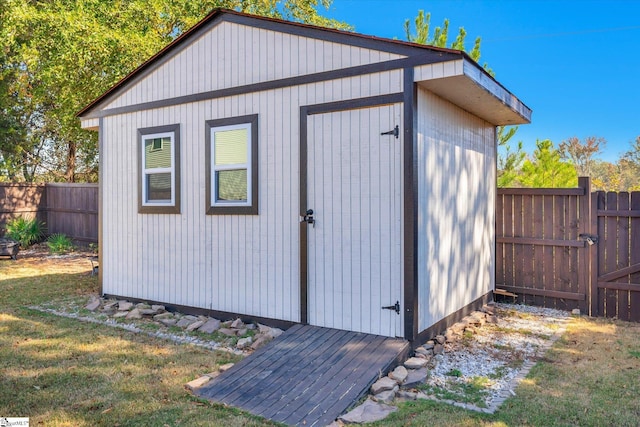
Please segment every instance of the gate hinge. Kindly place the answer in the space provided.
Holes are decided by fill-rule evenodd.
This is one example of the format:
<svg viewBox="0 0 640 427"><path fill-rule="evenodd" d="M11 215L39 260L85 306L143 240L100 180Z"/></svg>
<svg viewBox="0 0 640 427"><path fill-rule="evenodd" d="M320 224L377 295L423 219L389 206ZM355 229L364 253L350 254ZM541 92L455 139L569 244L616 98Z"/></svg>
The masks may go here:
<svg viewBox="0 0 640 427"><path fill-rule="evenodd" d="M394 310L399 316L400 312L400 306L399 301L396 301L395 305L387 306L383 306L382 309L390 310Z"/></svg>

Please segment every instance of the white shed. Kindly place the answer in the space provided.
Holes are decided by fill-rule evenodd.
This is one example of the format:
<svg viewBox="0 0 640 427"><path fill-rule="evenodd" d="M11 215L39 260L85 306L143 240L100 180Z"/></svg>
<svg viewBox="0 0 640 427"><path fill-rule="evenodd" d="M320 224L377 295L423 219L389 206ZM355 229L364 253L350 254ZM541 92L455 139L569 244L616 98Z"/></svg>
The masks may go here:
<svg viewBox="0 0 640 427"><path fill-rule="evenodd" d="M529 123L531 111L464 53L221 10L216 10L77 114L84 128L99 131L100 167L100 284L104 295L161 303L189 312L206 313L222 318L240 317L283 326L301 323L421 341L491 298L495 269L496 126Z"/></svg>

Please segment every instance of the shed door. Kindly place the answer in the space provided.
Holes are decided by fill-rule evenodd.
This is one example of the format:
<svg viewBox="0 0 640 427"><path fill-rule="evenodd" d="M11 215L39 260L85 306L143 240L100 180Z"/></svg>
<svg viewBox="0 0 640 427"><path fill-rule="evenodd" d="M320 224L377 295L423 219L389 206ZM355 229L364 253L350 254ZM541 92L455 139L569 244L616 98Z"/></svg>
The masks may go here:
<svg viewBox="0 0 640 427"><path fill-rule="evenodd" d="M395 104L360 109L309 115L307 125L307 209L313 209L313 223L302 224L307 232L307 276L308 322L313 325L394 337L402 335L402 282L402 189L401 158L402 130L398 139L393 135L380 135L402 123L402 104ZM399 303L399 310L382 308L394 306Z"/></svg>

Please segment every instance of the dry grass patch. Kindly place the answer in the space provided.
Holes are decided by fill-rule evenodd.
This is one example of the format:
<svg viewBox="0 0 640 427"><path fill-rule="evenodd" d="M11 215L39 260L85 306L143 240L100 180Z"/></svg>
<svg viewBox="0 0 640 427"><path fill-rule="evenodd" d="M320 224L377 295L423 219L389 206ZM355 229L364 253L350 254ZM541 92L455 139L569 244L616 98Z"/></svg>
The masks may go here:
<svg viewBox="0 0 640 427"><path fill-rule="evenodd" d="M44 259L24 258L17 261L0 260L0 369L0 416L29 416L33 425L62 426L209 426L213 425L236 426L259 426L272 424L235 410L212 404L194 397L183 388L185 383L205 373L215 371L219 365L238 360L237 356L211 351L188 345L177 345L163 340L95 324L84 323L32 310L26 307L57 299L71 299L97 293L97 279L90 276L90 263L84 258Z"/></svg>

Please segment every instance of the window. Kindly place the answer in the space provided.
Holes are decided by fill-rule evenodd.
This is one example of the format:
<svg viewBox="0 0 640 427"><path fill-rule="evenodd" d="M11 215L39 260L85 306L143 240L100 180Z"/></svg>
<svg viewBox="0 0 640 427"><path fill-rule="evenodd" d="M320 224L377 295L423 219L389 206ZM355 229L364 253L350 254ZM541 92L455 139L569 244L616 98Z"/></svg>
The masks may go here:
<svg viewBox="0 0 640 427"><path fill-rule="evenodd" d="M207 214L258 214L258 173L257 150L257 115L239 117L207 121L206 156L207 168Z"/></svg>
<svg viewBox="0 0 640 427"><path fill-rule="evenodd" d="M139 129L138 134L139 164L139 213L180 213L180 176L179 167L180 161L179 124L167 126Z"/></svg>

